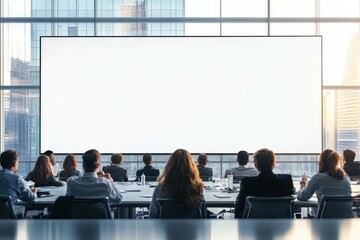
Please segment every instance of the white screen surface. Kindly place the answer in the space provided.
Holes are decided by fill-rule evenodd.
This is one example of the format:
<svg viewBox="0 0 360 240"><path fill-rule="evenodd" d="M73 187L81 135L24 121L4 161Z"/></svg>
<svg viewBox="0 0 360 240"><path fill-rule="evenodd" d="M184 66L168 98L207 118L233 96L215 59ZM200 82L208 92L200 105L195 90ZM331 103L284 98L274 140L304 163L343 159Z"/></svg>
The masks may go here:
<svg viewBox="0 0 360 240"><path fill-rule="evenodd" d="M103 153L121 152L126 153L169 153L178 148L184 148L194 153L200 152L213 153L234 153L242 149L252 152L264 147L270 148L278 153L317 153L321 151L321 38L316 37L102 37L41 37L41 152L50 149L57 153L81 153L94 147Z"/></svg>

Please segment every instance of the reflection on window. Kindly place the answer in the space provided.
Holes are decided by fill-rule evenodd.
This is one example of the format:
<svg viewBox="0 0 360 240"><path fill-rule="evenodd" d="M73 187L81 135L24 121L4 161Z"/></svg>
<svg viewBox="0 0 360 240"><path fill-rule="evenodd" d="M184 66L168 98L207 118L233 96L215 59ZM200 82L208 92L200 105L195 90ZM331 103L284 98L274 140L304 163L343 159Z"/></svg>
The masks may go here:
<svg viewBox="0 0 360 240"><path fill-rule="evenodd" d="M328 18L345 17L360 18L360 2L356 0L270 0L268 5L268 0L118 0L2 0L1 17L32 17L49 18L44 21L35 22L1 23L0 34L0 83L7 86L39 86L40 36L192 36L196 35L215 36L241 36L250 35L254 36L279 35L323 35L323 85L360 86L360 55L359 22L340 23L335 20L331 22L300 21L303 18L330 17ZM4 131L0 133L1 145L5 148L15 149L20 155L20 171L24 176L32 168L39 151L39 91L31 89L12 89L10 90L1 90L0 111ZM359 142L360 120L360 89L324 89L323 94L323 148L331 148L340 152L346 148L351 148L360 156ZM304 170L310 174L317 172L317 156L278 156L275 171L290 173L301 176ZM212 22L164 22L135 22L100 21L104 17L121 17L134 19L141 18L180 18L184 17L199 18L214 18ZM214 167L215 177L221 177L227 168L236 166L234 155L218 155L209 157L209 166ZM135 170L142 167L141 155L126 156L129 174L134 174ZM262 22L249 20L250 18L268 18L296 18L294 22ZM168 158L167 154L156 157L154 165L163 168ZM221 23L220 17L238 17L240 22L228 23ZM92 18L97 16L99 21L83 22L77 18ZM71 18L70 21L62 22L52 21L57 17ZM104 156L104 162L109 161L108 156ZM58 158L60 164L64 158ZM249 18L242 22L241 18Z"/></svg>

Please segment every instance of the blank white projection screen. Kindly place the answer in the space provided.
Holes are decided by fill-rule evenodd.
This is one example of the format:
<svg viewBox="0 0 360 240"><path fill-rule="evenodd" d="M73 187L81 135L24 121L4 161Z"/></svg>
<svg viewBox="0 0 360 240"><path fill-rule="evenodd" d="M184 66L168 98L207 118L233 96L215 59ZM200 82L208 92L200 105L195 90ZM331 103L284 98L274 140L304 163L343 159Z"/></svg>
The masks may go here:
<svg viewBox="0 0 360 240"><path fill-rule="evenodd" d="M103 153L170 153L179 148L184 148L193 153L234 153L240 150L252 152L265 147L269 148L278 153L320 153L322 143L321 84L322 78L321 37L41 37L41 152L50 149L57 153L81 153L93 147Z"/></svg>

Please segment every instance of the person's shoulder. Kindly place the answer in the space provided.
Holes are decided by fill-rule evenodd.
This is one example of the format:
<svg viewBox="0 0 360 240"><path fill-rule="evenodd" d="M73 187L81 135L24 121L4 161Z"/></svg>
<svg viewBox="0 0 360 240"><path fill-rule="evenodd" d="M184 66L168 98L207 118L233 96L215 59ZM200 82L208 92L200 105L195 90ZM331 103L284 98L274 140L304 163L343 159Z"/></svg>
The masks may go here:
<svg viewBox="0 0 360 240"><path fill-rule="evenodd" d="M79 176L72 176L68 178L67 181L68 184L72 182L78 181L80 178Z"/></svg>
<svg viewBox="0 0 360 240"><path fill-rule="evenodd" d="M281 174L277 174L275 175L279 177L277 178L286 179L292 179L292 175L291 174L287 174L279 173Z"/></svg>
<svg viewBox="0 0 360 240"><path fill-rule="evenodd" d="M258 176L246 176L248 177L243 177L241 181L246 185L246 184L250 184L255 182L259 179Z"/></svg>
<svg viewBox="0 0 360 240"><path fill-rule="evenodd" d="M139 176L143 173L144 170L142 169L140 169L136 171L136 175Z"/></svg>

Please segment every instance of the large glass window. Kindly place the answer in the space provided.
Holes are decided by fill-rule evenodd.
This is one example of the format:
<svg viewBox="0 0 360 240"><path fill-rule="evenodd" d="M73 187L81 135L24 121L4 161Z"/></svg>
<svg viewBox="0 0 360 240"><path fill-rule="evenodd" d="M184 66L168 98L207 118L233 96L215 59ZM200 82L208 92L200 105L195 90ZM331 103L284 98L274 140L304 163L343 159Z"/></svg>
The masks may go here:
<svg viewBox="0 0 360 240"><path fill-rule="evenodd" d="M358 0L221 0L46 0L2 0L0 5L0 150L15 149L21 158L20 171L23 176L31 169L39 153L39 98L40 36L267 36L290 35L323 35L323 148L332 148L341 153L344 148L354 149L360 157L359 141L360 121L359 107L360 85L359 73L360 49L360 4ZM305 171L310 175L317 171L317 155L278 155L276 171L290 173L299 176ZM236 166L236 155L210 155L209 166L213 168L216 177L221 177L227 168ZM128 170L130 175L135 175L136 170L142 167L141 155L126 155L124 165ZM168 155L157 155L154 165L162 169L167 161ZM103 156L103 165L110 161L109 156ZM62 163L64 156L58 155L58 162ZM78 159L81 164L80 155Z"/></svg>

